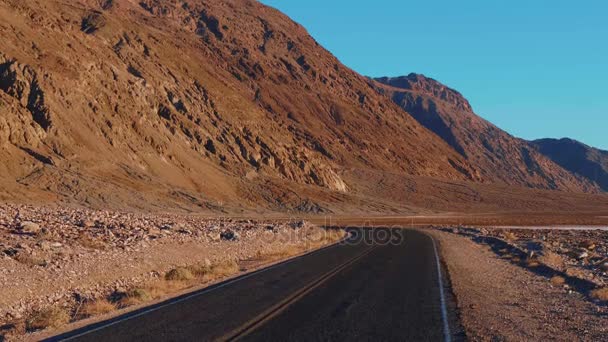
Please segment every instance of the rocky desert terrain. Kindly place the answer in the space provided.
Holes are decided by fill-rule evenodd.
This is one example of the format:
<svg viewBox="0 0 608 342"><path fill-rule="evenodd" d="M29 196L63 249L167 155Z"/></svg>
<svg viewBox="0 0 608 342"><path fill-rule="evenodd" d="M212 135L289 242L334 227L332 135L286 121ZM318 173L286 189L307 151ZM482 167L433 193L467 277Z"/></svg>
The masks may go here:
<svg viewBox="0 0 608 342"><path fill-rule="evenodd" d="M336 242L345 235L339 231L329 231L302 221L266 222L225 218L206 219L201 217L173 215L154 215L79 209L23 206L1 206L0 211L0 313L0 336L17 336L44 328L58 327L66 323L167 297L189 288L205 285L217 280Z"/></svg>
<svg viewBox="0 0 608 342"><path fill-rule="evenodd" d="M497 229L497 225L604 224L608 223L607 153L568 139L527 141L512 136L476 114L463 94L421 74L371 79L348 68L307 33L306 29L278 11L253 0L0 0L0 267L0 339L22 338L26 333L145 304L341 240L345 233L322 228L327 216L335 217L334 225L438 225L432 232L441 246L467 336L474 340L523 340L552 338L606 340L607 231Z"/></svg>
<svg viewBox="0 0 608 342"><path fill-rule="evenodd" d="M529 207L558 211L563 202L574 202L573 211L590 206L605 210L608 197L602 193L601 181L543 154L543 150L513 137L477 116L462 94L421 75L371 80L348 68L315 41L304 28L276 10L252 0L145 0L75 0L4 0L0 2L0 34L4 43L0 48L0 200L18 203L83 205L98 209L143 209L151 211L173 210L219 214L272 212L295 213L420 213L446 210L446 204L459 202L459 211L522 210L517 197L529 198Z"/></svg>
<svg viewBox="0 0 608 342"><path fill-rule="evenodd" d="M600 256L606 257L606 231L571 232L567 231L506 230L502 229L454 227L448 229L442 228L432 233L438 242L449 274L452 290L456 295L458 308L466 339L474 341L536 341L545 340L568 341L604 341L608 335L606 320L608 316L608 293L606 285L606 274L601 263L597 266L594 261ZM545 246L539 250L530 248L531 244ZM579 254L582 250L589 255L583 258ZM591 246L588 239L592 239L598 246ZM585 279L593 279L594 284L589 284Z"/></svg>

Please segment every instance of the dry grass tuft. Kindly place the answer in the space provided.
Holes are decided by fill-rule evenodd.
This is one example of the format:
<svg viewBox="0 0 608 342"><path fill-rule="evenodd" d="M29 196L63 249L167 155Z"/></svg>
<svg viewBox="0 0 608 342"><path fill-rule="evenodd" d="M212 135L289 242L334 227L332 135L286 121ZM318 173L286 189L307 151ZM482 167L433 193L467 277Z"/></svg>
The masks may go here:
<svg viewBox="0 0 608 342"><path fill-rule="evenodd" d="M575 268L567 268L565 272L567 276L572 277L584 278L585 274L583 270Z"/></svg>
<svg viewBox="0 0 608 342"><path fill-rule="evenodd" d="M20 263L31 267L36 266L44 267L47 266L47 262L43 259L35 257L31 255L24 253L18 253L15 257L14 259Z"/></svg>
<svg viewBox="0 0 608 342"><path fill-rule="evenodd" d="M99 299L101 300L90 301L85 303L79 313L79 317L84 318L99 315L106 314L116 310L116 306L112 303L105 299Z"/></svg>
<svg viewBox="0 0 608 342"><path fill-rule="evenodd" d="M226 261L210 265L205 265L191 266L187 269L198 278L203 279L206 281L213 280L229 276L237 273L241 270L237 262L233 260L228 260L230 261Z"/></svg>
<svg viewBox="0 0 608 342"><path fill-rule="evenodd" d="M33 331L40 330L48 328L58 328L70 322L70 316L67 310L62 308L56 307L50 308L34 312L26 320L26 329L29 331Z"/></svg>
<svg viewBox="0 0 608 342"><path fill-rule="evenodd" d="M597 289L592 291L591 293L591 297L597 300L604 301L608 301L608 287L604 287L604 288Z"/></svg>
<svg viewBox="0 0 608 342"><path fill-rule="evenodd" d="M152 299L158 299L168 294L174 293L184 289L188 286L185 282L181 281L170 281L160 280L151 283L144 287L143 289L150 295Z"/></svg>
<svg viewBox="0 0 608 342"><path fill-rule="evenodd" d="M117 305L121 308L144 303L153 300L154 296L152 294L149 289L141 288L136 288L127 292L126 296L118 301Z"/></svg>
<svg viewBox="0 0 608 342"><path fill-rule="evenodd" d="M306 246L288 245L279 250L274 251L270 252L258 252L256 258L262 261L274 261L284 259L288 257L297 255L307 250Z"/></svg>
<svg viewBox="0 0 608 342"><path fill-rule="evenodd" d="M85 248L96 250L105 250L107 245L103 242L99 240L94 239L84 234L79 236L78 241L81 246Z"/></svg>
<svg viewBox="0 0 608 342"><path fill-rule="evenodd" d="M519 263L521 262L521 258L517 256L512 256L514 257L510 260L515 263Z"/></svg>
<svg viewBox="0 0 608 342"><path fill-rule="evenodd" d="M546 251L543 255L539 257L539 260L543 263L549 266L559 270L563 270L565 264L563 258L558 254L550 251Z"/></svg>
<svg viewBox="0 0 608 342"><path fill-rule="evenodd" d="M165 280L172 281L186 281L191 280L195 278L194 274L192 273L190 269L182 267L178 267L169 271L165 276Z"/></svg>
<svg viewBox="0 0 608 342"><path fill-rule="evenodd" d="M537 259L533 258L528 258L526 261L526 263L527 267L531 267L531 268L540 266L540 264Z"/></svg>
<svg viewBox="0 0 608 342"><path fill-rule="evenodd" d="M550 280L551 284L554 286L561 286L565 284L565 278L560 276L553 276Z"/></svg>
<svg viewBox="0 0 608 342"><path fill-rule="evenodd" d="M518 238L516 234L510 231L508 231L503 234L505 240L511 242L516 241Z"/></svg>
<svg viewBox="0 0 608 342"><path fill-rule="evenodd" d="M240 270L238 263L234 260L230 260L212 266L211 269L211 275L215 277L215 278L219 278L229 276L239 272Z"/></svg>

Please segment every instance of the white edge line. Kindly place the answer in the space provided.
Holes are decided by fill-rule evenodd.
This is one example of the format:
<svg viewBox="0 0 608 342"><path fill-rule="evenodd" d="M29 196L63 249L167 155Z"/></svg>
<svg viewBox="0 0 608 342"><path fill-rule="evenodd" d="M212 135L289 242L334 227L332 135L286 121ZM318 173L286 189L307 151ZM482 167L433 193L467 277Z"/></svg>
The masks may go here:
<svg viewBox="0 0 608 342"><path fill-rule="evenodd" d="M440 295L441 313L443 324L444 342L451 342L451 334L449 326L447 311L445 296L444 291L443 277L442 275L440 261L435 241L433 237L429 236L432 242L434 251L437 269L439 288Z"/></svg>
<svg viewBox="0 0 608 342"><path fill-rule="evenodd" d="M240 281L244 280L253 276L293 262L307 256L338 245L343 242L346 238L331 245L326 246L320 249L315 250L291 259L286 260L259 270L241 276L217 285L194 293L185 297L168 302L168 303L151 308L134 315L129 316L98 327L90 330L85 331L79 334L61 339L58 341L69 341L104 329L129 320L157 311L161 309L202 295L224 287Z"/></svg>

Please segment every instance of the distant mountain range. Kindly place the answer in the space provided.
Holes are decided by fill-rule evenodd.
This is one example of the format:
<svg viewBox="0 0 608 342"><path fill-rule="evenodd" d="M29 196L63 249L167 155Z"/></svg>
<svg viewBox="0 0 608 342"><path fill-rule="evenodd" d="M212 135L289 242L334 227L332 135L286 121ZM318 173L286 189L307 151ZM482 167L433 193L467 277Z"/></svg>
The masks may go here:
<svg viewBox="0 0 608 342"><path fill-rule="evenodd" d="M537 149L535 144L516 138L475 114L469 102L459 93L434 80L421 75L411 74L407 76L392 78L385 77L376 79L378 90L388 96L422 125L430 130L447 143L475 167L482 181L501 182L511 185L521 185L534 188L555 189L574 191L595 191L598 184L595 179L589 178L586 174L576 172L555 159L559 149L554 149L552 153L544 153L545 149ZM568 156L562 155L563 160Z"/></svg>
<svg viewBox="0 0 608 342"><path fill-rule="evenodd" d="M369 79L344 66L296 23L278 11L251 0L150 0L134 1L88 0L60 1L8 0L0 2L0 122L0 200L24 202L65 203L95 207L186 210L235 213L248 212L347 213L395 213L458 210L464 211L529 210L606 207L606 152L561 152L563 146L542 141L530 142L515 138L474 114L465 97L436 81L416 74L395 78Z"/></svg>
<svg viewBox="0 0 608 342"><path fill-rule="evenodd" d="M608 151L597 149L572 139L564 138L562 139L540 139L531 142L537 149L541 153L551 159L556 163L574 174L581 176L598 185L604 191L608 191Z"/></svg>

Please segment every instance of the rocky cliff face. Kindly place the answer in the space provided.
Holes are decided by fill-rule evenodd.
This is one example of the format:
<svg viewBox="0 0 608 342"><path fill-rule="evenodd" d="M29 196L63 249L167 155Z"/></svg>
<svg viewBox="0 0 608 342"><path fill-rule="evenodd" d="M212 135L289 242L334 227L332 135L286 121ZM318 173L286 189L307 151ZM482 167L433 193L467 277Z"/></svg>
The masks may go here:
<svg viewBox="0 0 608 342"><path fill-rule="evenodd" d="M594 148L575 140L564 138L562 139L540 139L531 142L541 154L546 156L567 170L599 185L604 191L608 191L608 152Z"/></svg>
<svg viewBox="0 0 608 342"><path fill-rule="evenodd" d="M555 189L571 191L597 191L597 185L584 178L574 175L540 153L526 141L514 137L475 114L468 101L459 93L432 79L421 75L412 74L403 77L391 78L376 78L375 83L380 92L387 95L420 123L433 132L448 144L471 164L476 166L483 181L545 189Z"/></svg>
<svg viewBox="0 0 608 342"><path fill-rule="evenodd" d="M280 13L253 1L75 1L71 2L23 0L0 3L0 31L5 42L0 50L0 92L3 115L0 122L6 188L16 191L36 191L86 202L110 201L110 197L139 197L143 190L202 203L224 197L228 200L238 199L249 185L281 180L345 193L350 189L339 174L347 167L366 167L434 177L473 179L472 168L456 153L372 89L366 79L348 69L313 40L304 29Z"/></svg>
<svg viewBox="0 0 608 342"><path fill-rule="evenodd" d="M305 29L277 11L252 0L76 0L68 2L55 0L4 0L0 2L0 139L0 200L23 201L62 201L97 207L176 208L237 212L243 208L324 212L337 203L350 203L354 206L396 210L402 204L380 205L364 196L360 190L375 186L362 170L405 176L463 182L494 182L493 167L514 184L574 191L592 191L594 187L577 179L518 142L509 143L518 154L503 153L504 158L520 158L519 166L511 170L496 154L493 163L478 163L486 157L472 158L457 133L452 140L438 138L414 109L408 114L377 91L373 83L346 67L308 35ZM413 81L411 87L421 99L420 110L436 109L438 119L447 108L456 108L466 116L470 108L465 101L457 106L450 103L462 99L452 92L422 88L428 86ZM484 138L492 149L492 145L492 131Z"/></svg>

